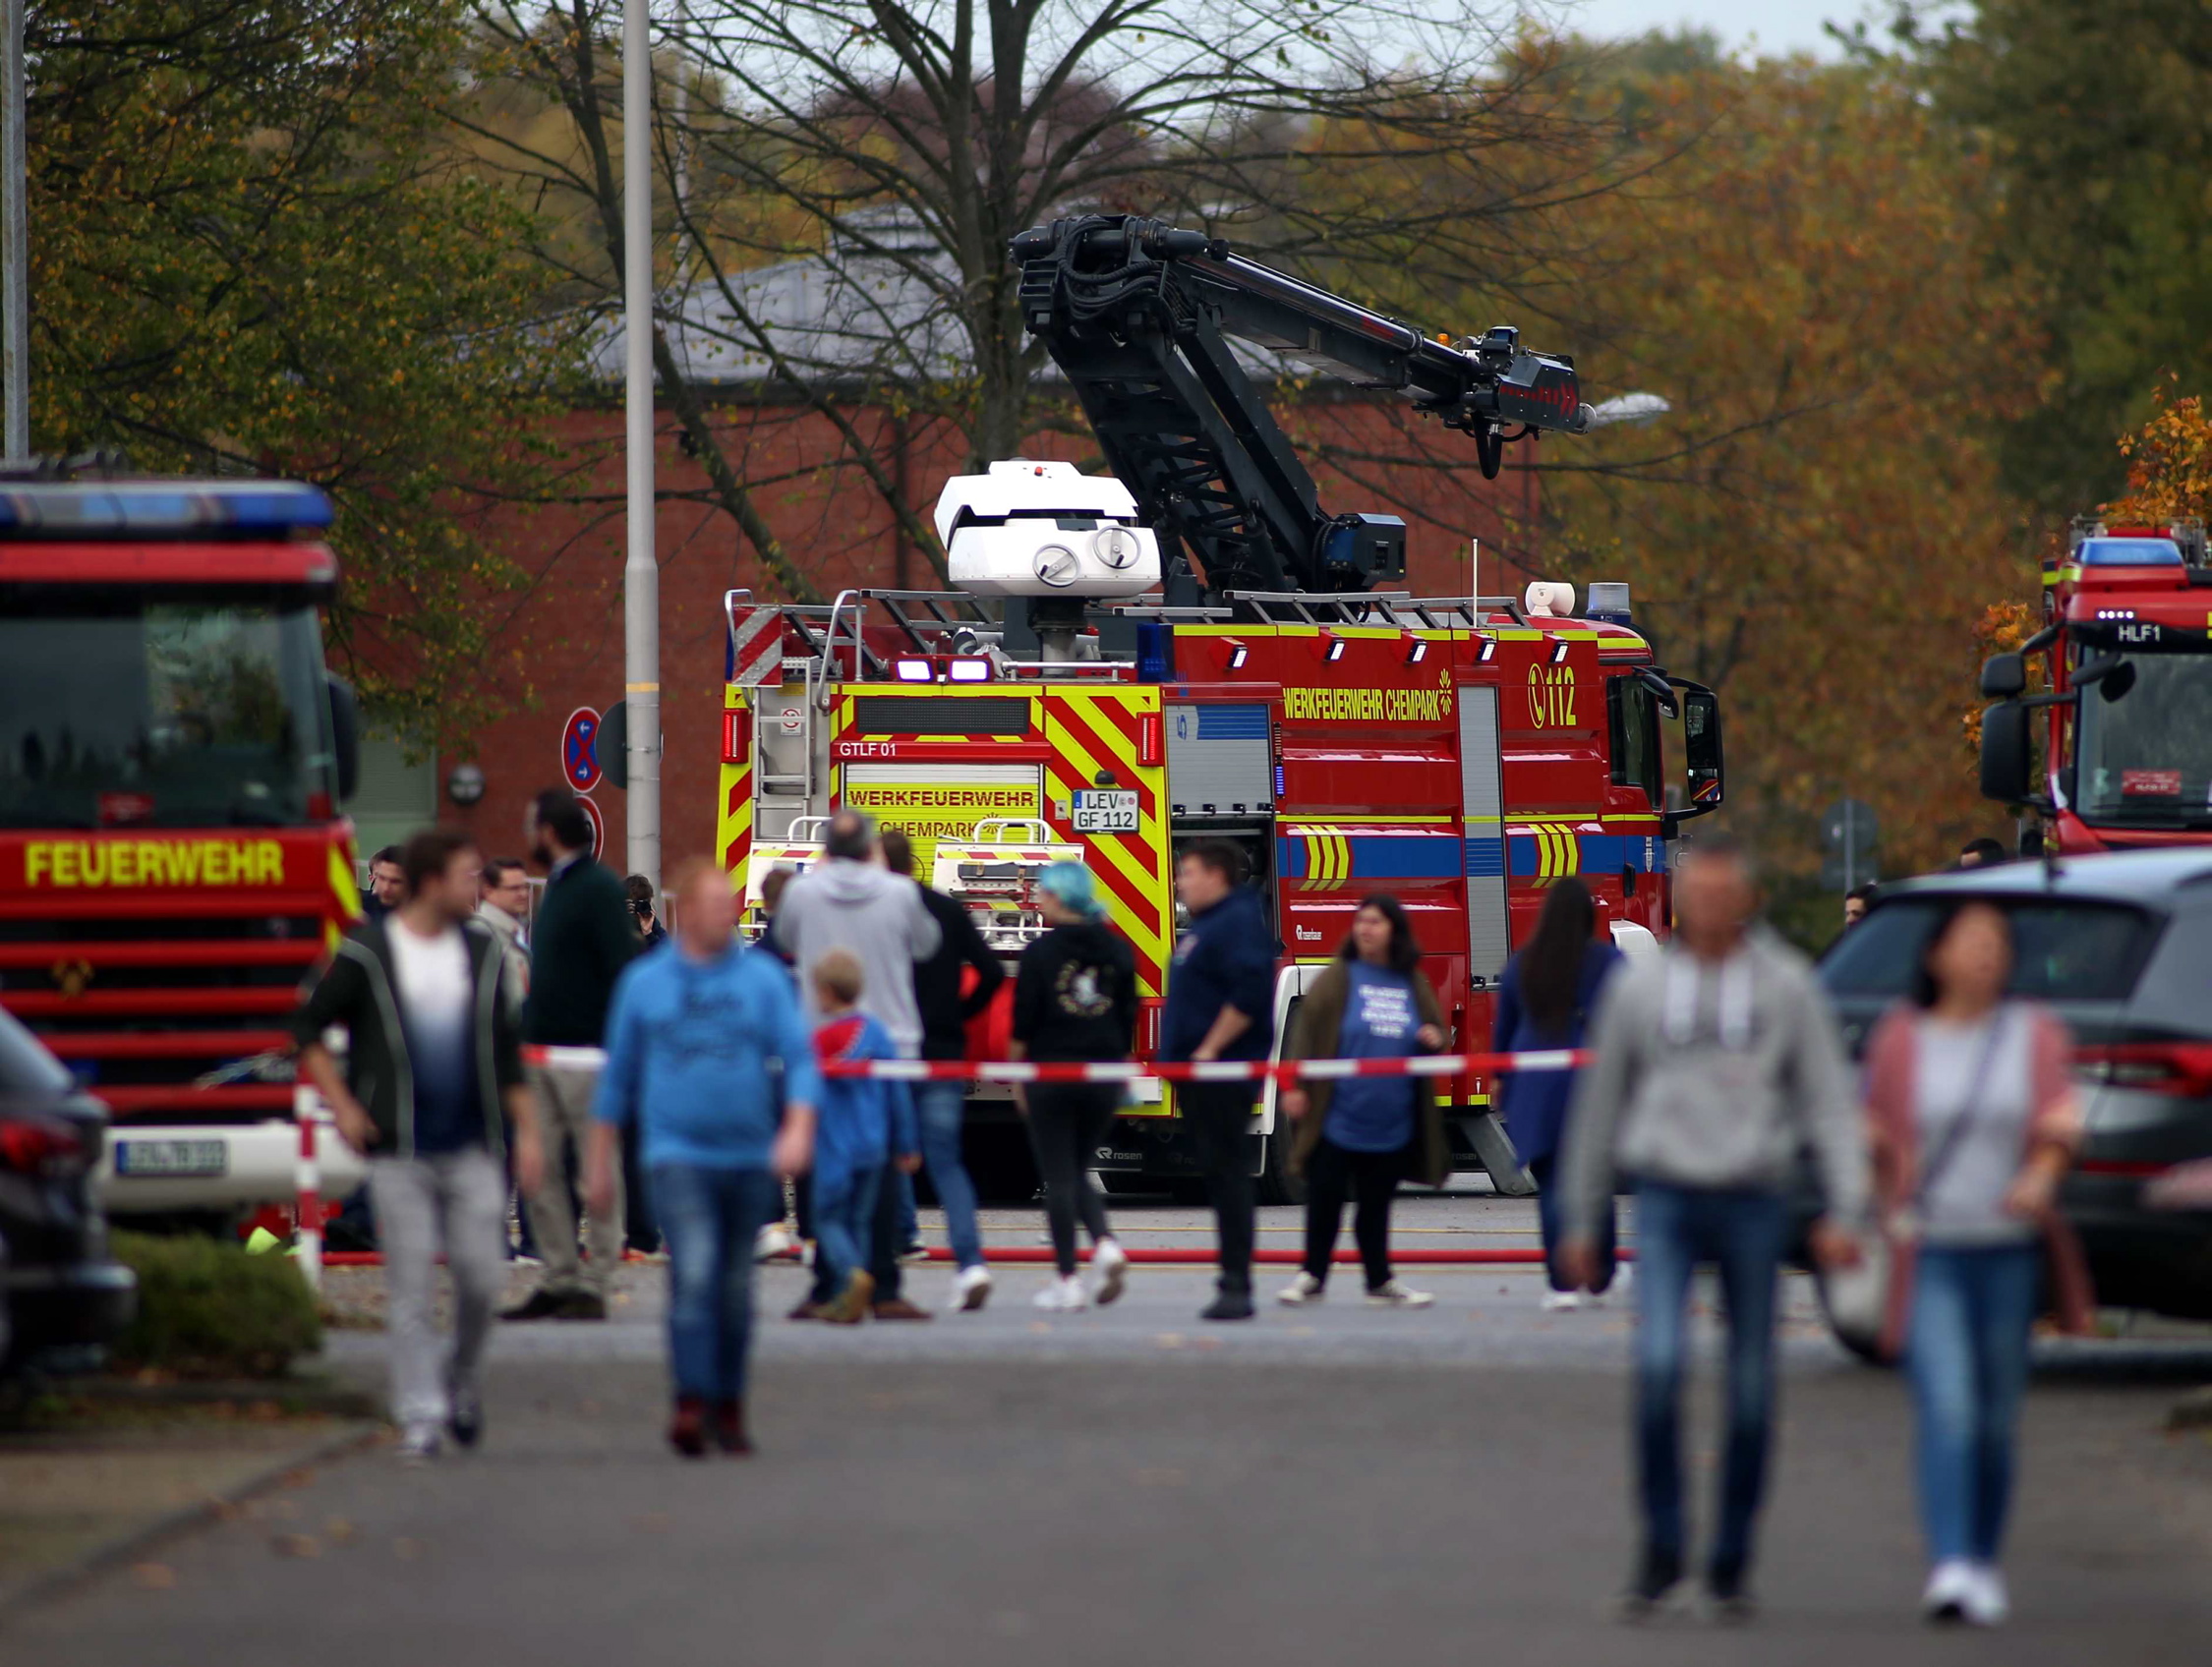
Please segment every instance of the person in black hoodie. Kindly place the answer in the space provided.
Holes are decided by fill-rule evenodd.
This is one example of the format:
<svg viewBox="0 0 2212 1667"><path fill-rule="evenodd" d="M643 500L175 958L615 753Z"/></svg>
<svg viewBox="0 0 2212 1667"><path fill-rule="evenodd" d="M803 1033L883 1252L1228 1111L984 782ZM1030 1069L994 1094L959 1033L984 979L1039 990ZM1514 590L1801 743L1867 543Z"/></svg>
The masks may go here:
<svg viewBox="0 0 2212 1667"><path fill-rule="evenodd" d="M920 891L926 908L941 928L943 940L936 953L913 967L916 1002L923 1028L920 1056L927 1061L962 1061L967 1055L967 1024L988 1007L1007 976L997 956L984 942L967 907L924 885ZM947 1232L957 1268L951 1301L956 1310L974 1311L983 1308L993 1287L977 1224L975 1188L962 1162L961 1143L967 1085L960 1080L933 1080L915 1085L914 1097L925 1166L945 1216ZM879 840L889 872L912 877L913 855L909 837L900 829L885 829ZM973 968L976 981L962 993L962 968Z"/></svg>
<svg viewBox="0 0 2212 1667"><path fill-rule="evenodd" d="M1135 957L1130 946L1105 925L1088 871L1077 862L1056 862L1045 868L1036 885L1040 906L1050 930L1025 948L1018 967L1012 1025L1012 1057L1039 1062L1108 1062L1129 1059L1136 1011ZM1111 1234L1102 1198L1087 1177L1091 1153L1108 1130L1124 1097L1120 1083L1035 1083L1017 1089L1044 1187L1058 1278L1035 1297L1038 1307L1066 1312L1114 1301L1123 1290L1129 1260ZM1095 1293L1087 1295L1075 1274L1077 1215L1092 1236Z"/></svg>

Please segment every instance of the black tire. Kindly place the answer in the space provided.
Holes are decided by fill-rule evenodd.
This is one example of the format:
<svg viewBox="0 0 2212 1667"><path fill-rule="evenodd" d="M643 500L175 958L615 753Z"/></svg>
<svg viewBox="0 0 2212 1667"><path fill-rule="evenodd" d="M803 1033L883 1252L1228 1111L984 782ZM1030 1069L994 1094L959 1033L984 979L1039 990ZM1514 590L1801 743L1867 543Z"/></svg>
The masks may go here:
<svg viewBox="0 0 2212 1667"><path fill-rule="evenodd" d="M1303 1205L1309 1195L1305 1176L1292 1174L1290 1163L1296 1125L1278 1110L1276 1130L1264 1138L1264 1165L1256 1185L1257 1202L1266 1205Z"/></svg>
<svg viewBox="0 0 2212 1667"><path fill-rule="evenodd" d="M1018 1126L968 1130L962 1156L980 1200L1000 1205L1026 1205L1034 1198L1039 1182L1024 1127Z"/></svg>
<svg viewBox="0 0 2212 1667"><path fill-rule="evenodd" d="M1834 1338L1849 1352L1864 1364L1885 1369L1894 1369L1896 1362L1885 1356L1879 1348L1879 1336L1839 1322L1830 1302L1828 1277L1825 1271L1816 1268L1813 1274L1816 1292L1823 1316Z"/></svg>

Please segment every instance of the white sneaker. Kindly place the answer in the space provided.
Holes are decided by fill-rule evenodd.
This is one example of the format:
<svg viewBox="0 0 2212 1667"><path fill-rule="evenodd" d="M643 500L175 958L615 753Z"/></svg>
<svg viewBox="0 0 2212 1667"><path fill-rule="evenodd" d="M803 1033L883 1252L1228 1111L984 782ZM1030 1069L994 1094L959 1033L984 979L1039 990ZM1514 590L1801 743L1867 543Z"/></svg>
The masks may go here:
<svg viewBox="0 0 2212 1667"><path fill-rule="evenodd" d="M1993 1564L1982 1563L1970 1566L1972 1581L1965 1598L1965 1618L1976 1627L1994 1627L2004 1624L2009 1613L2008 1591L2003 1572Z"/></svg>
<svg viewBox="0 0 2212 1667"><path fill-rule="evenodd" d="M993 1287L993 1279L987 1267L981 1264L960 1270L954 1279L950 1305L957 1311L977 1312L985 1306Z"/></svg>
<svg viewBox="0 0 2212 1667"><path fill-rule="evenodd" d="M1931 1573L1921 1603L1924 1617L1933 1622L1954 1623L1971 1619L1972 1604L1982 1589L1975 1566L1963 1559L1950 1559L1937 1564Z"/></svg>
<svg viewBox="0 0 2212 1667"><path fill-rule="evenodd" d="M1583 1293L1571 1291L1545 1290L1539 1305L1543 1312L1560 1312L1577 1310L1583 1306Z"/></svg>
<svg viewBox="0 0 2212 1667"><path fill-rule="evenodd" d="M1126 1284L1129 1258L1113 1237L1106 1237L1093 1245L1091 1265L1097 1280L1092 1299L1100 1306L1112 1304L1122 1294Z"/></svg>
<svg viewBox="0 0 2212 1667"><path fill-rule="evenodd" d="M762 1263L792 1255L797 1247L796 1241L782 1222L770 1222L757 1233L753 1253L755 1262Z"/></svg>
<svg viewBox="0 0 2212 1667"><path fill-rule="evenodd" d="M1284 1305L1299 1306L1321 1300L1325 1293L1324 1285L1309 1273L1301 1271L1292 1282L1278 1293L1278 1301Z"/></svg>
<svg viewBox="0 0 2212 1667"><path fill-rule="evenodd" d="M1054 1281L1034 1295L1033 1300L1035 1306L1043 1310L1070 1312L1081 1310L1087 1306L1089 1300L1078 1278L1072 1275Z"/></svg>
<svg viewBox="0 0 2212 1667"><path fill-rule="evenodd" d="M442 1433L437 1424L411 1426L405 1433L396 1452L401 1463L412 1466L425 1465L438 1459L442 1450Z"/></svg>
<svg viewBox="0 0 2212 1667"><path fill-rule="evenodd" d="M1368 1305L1397 1308L1426 1308L1434 1302L1433 1293L1409 1289L1394 1277L1381 1286L1368 1291L1366 1295Z"/></svg>

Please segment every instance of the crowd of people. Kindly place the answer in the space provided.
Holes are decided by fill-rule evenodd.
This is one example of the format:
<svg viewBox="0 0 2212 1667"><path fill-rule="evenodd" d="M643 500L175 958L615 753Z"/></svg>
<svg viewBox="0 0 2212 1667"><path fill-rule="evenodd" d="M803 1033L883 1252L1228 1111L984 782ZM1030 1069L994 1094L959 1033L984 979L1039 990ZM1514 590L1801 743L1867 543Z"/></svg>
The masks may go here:
<svg viewBox="0 0 2212 1667"><path fill-rule="evenodd" d="M820 862L763 888L769 917L756 945L740 940L728 876L698 860L673 879L674 931L660 926L655 899L597 863L575 799L553 788L531 807L529 849L547 877L534 912L523 867L440 831L376 855L373 909L308 989L294 1023L302 1067L362 1152L387 1274L393 1411L411 1460L482 1436L482 1366L504 1264L511 1194L540 1269L509 1320L602 1320L629 1223L647 1219L667 1247L671 1446L686 1457L752 1451L745 1403L757 1255L789 1242L786 1195L813 1249L813 1287L790 1318L838 1325L930 1318L901 1288L919 1171L943 1203L959 1312L985 1307L994 1287L960 1148L964 1083L954 1073L920 1084L828 1067L890 1060L955 1061L1007 975L960 904L914 881L912 844L849 809L830 819ZM1715 1269L1725 1318L1725 1440L1702 1585L1720 1616L1745 1616L1772 1433L1777 1295L1801 1153L1811 1152L1826 1205L1805 1242L1835 1281L1871 1281L1884 1345L1908 1364L1920 1429L1918 1471L1933 1617L1994 1625L2008 1609L2000 1563L2030 1332L2046 1265L2065 1324L2085 1322L2088 1288L2054 1196L2081 1133L2065 1027L2045 1009L2006 998L2010 948L2006 915L1969 895L1947 903L1927 941L1915 990L1873 1033L1861 1082L1808 962L1756 921L1757 884L1748 853L1721 834L1685 848L1673 874L1674 936L1659 954L1623 958L1580 881L1558 881L1496 990L1494 1051L1586 1050L1587 1066L1506 1075L1501 1105L1514 1149L1537 1183L1548 1309L1565 1312L1621 1288L1616 1191L1635 1192L1634 1440L1642 1544L1623 1606L1636 1619L1664 1603L1690 1571L1680 1423L1692 1276ZM1324 1299L1347 1202L1368 1304L1418 1310L1435 1299L1397 1279L1389 1253L1391 1201L1406 1181L1441 1184L1451 1168L1443 1120L1427 1078L1401 1073L1285 1082L1278 1104L1295 1128L1289 1164L1307 1187L1304 1264L1278 1299L1299 1308ZM1185 916L1164 994L1157 1058L1168 1063L1272 1059L1277 943L1234 843L1199 839L1179 854L1175 883ZM1132 1060L1139 1003L1135 960L1079 862L1058 862L1036 879L1041 925L1013 971L1010 1057L1046 1063ZM1405 907L1381 893L1361 902L1337 955L1307 987L1282 1050L1285 1060L1391 1060L1458 1048ZM1061 1314L1119 1299L1131 1273L1090 1166L1124 1101L1119 1082L1032 1082L1017 1094L1039 1176L1055 1267L1036 1303ZM1179 1083L1176 1112L1214 1215L1220 1275L1204 1320L1252 1318L1254 1076ZM444 1255L456 1294L450 1341L432 1322L433 1264ZM324 1038L348 1034L343 1068Z"/></svg>

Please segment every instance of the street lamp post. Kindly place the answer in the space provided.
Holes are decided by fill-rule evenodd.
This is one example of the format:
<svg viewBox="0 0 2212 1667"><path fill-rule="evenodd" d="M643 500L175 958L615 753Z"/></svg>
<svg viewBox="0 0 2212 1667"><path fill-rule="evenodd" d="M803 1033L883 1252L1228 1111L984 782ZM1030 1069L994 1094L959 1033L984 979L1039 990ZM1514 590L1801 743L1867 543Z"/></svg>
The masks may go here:
<svg viewBox="0 0 2212 1667"><path fill-rule="evenodd" d="M654 420L650 48L648 0L625 0L623 47L623 258L627 513L625 579L626 868L659 886L661 873L660 677L659 589L654 521Z"/></svg>
<svg viewBox="0 0 2212 1667"><path fill-rule="evenodd" d="M0 402L4 402L4 421L0 421L0 450L8 462L21 462L29 456L29 430L28 399L28 238L26 126L25 0L5 0L4 42L0 42Z"/></svg>

